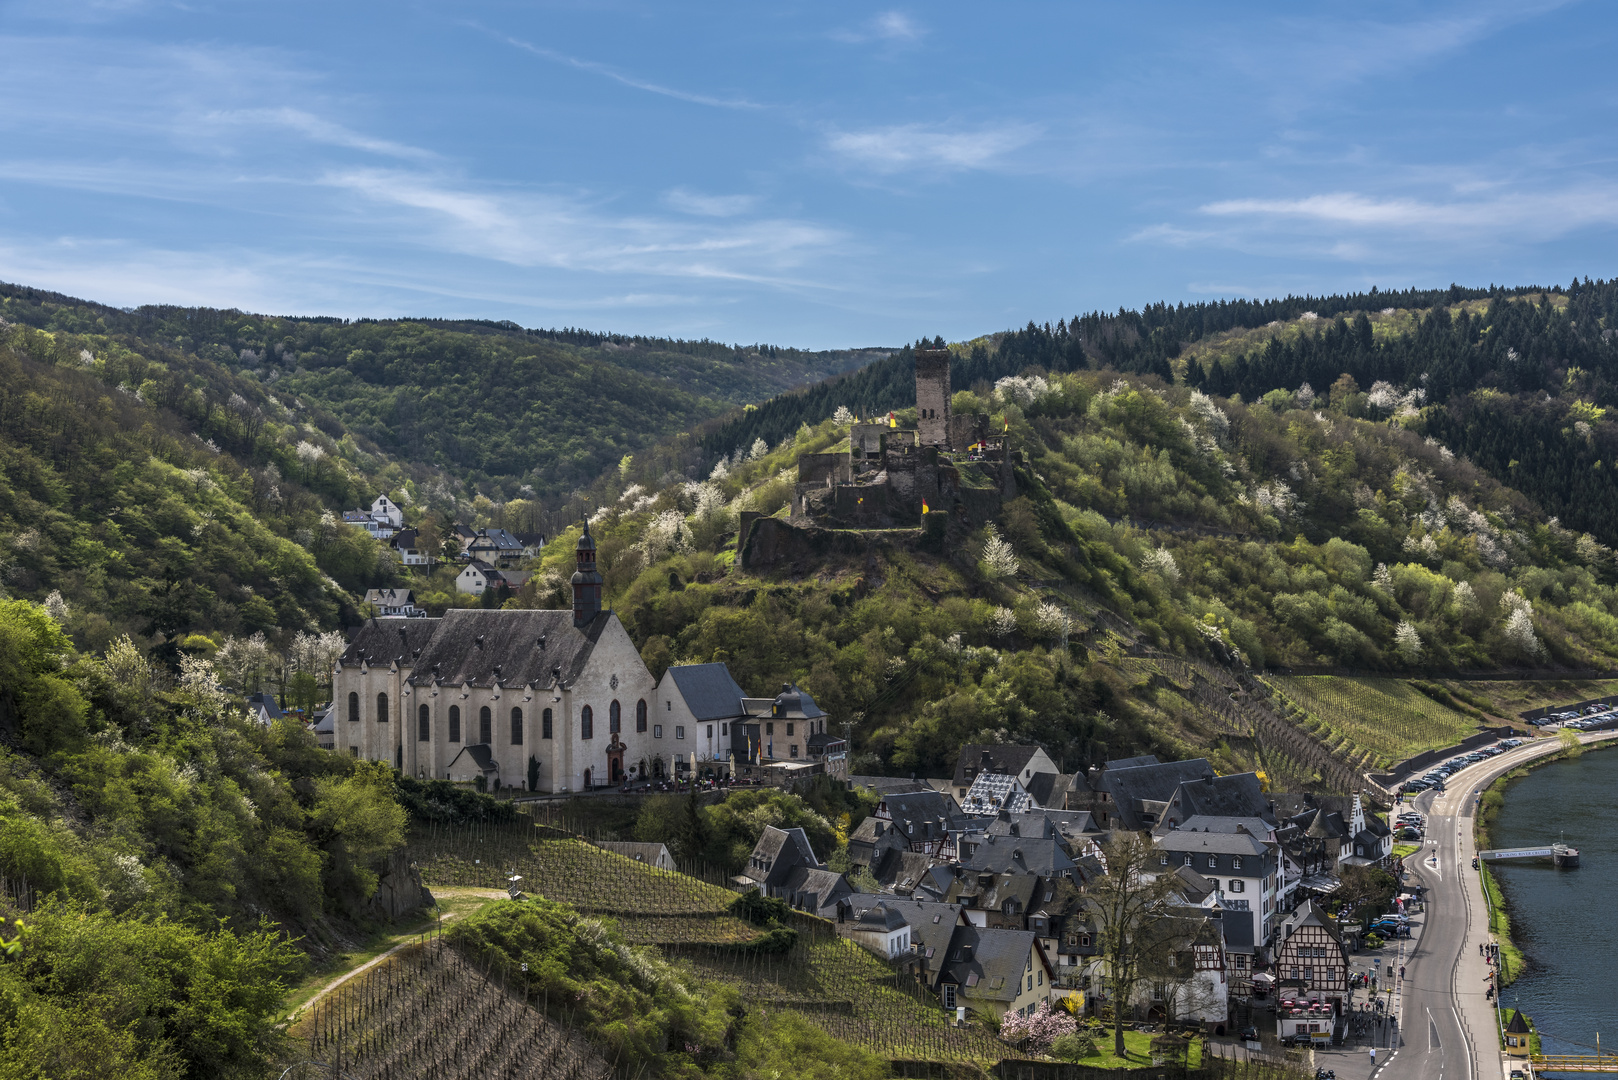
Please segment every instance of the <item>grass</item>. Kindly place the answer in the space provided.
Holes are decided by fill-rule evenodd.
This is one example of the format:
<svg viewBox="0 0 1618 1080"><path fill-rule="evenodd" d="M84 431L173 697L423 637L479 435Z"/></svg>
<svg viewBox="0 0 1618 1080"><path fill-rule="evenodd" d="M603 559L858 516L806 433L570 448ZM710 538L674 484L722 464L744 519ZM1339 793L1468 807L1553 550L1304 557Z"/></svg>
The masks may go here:
<svg viewBox="0 0 1618 1080"><path fill-rule="evenodd" d="M1369 763L1385 768L1424 751L1451 746L1477 731L1479 725L1474 719L1431 699L1402 680L1387 678L1319 676L1276 677L1270 682L1306 714L1301 723L1335 750L1357 751L1368 757Z"/></svg>
<svg viewBox="0 0 1618 1080"><path fill-rule="evenodd" d="M1421 850L1421 845L1408 843L1395 845L1392 851L1392 854L1395 860L1400 860Z"/></svg>
<svg viewBox="0 0 1618 1080"><path fill-rule="evenodd" d="M1441 683L1457 696L1507 720L1517 721L1521 712L1551 706L1567 705L1580 701L1618 694L1618 680L1510 680L1488 681L1452 680Z"/></svg>
<svg viewBox="0 0 1618 1080"><path fill-rule="evenodd" d="M1114 1052L1113 1031L1109 1028L1093 1035L1097 1053L1077 1060L1076 1064L1094 1068L1131 1070L1151 1067L1152 1059L1150 1045L1156 1034L1125 1029L1124 1034L1126 1057L1120 1058ZM1201 1066L1202 1040L1191 1041L1187 1051L1187 1067L1193 1069Z"/></svg>
<svg viewBox="0 0 1618 1080"><path fill-rule="evenodd" d="M1480 874L1490 915L1490 930L1500 945L1504 966L1501 983L1502 987L1510 985L1522 971L1523 956L1512 940L1510 934L1510 918L1505 908L1498 884L1494 879L1489 867L1483 866Z"/></svg>
<svg viewBox="0 0 1618 1080"><path fill-rule="evenodd" d="M293 1016L318 992L337 978L375 959L396 946L407 943L445 920L457 918L494 900L506 898L504 890L439 888L433 890L437 905L423 913L422 917L400 927L396 926L376 931L366 937L354 951L341 954L311 970L304 979L289 991L285 1000L286 1015Z"/></svg>

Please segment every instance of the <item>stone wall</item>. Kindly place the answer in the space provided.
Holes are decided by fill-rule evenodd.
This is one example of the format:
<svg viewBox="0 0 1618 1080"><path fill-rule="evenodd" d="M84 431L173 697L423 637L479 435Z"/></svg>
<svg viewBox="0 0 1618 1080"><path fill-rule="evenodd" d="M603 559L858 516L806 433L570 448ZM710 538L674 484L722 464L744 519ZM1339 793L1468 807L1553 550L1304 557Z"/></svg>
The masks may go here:
<svg viewBox="0 0 1618 1080"><path fill-rule="evenodd" d="M950 353L946 350L918 350L915 355L916 399L920 443L925 446L948 446L950 431Z"/></svg>
<svg viewBox="0 0 1618 1080"><path fill-rule="evenodd" d="M852 460L850 451L831 453L801 454L798 459L798 480L799 484L814 483L849 483L852 479Z"/></svg>

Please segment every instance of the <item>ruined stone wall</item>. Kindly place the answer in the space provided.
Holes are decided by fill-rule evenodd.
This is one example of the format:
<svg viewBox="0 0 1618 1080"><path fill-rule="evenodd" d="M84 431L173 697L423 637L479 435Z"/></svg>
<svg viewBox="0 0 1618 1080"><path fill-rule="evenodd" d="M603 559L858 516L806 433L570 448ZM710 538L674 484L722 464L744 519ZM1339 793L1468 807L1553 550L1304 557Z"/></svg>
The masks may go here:
<svg viewBox="0 0 1618 1080"><path fill-rule="evenodd" d="M801 454L798 459L799 474L798 479L799 484L814 483L826 484L849 483L852 478L852 461L850 452L841 452L814 454Z"/></svg>
<svg viewBox="0 0 1618 1080"><path fill-rule="evenodd" d="M897 433L899 429L890 429L886 423L857 423L852 426L850 438L854 454L870 457L880 455L882 448L882 435L892 433Z"/></svg>

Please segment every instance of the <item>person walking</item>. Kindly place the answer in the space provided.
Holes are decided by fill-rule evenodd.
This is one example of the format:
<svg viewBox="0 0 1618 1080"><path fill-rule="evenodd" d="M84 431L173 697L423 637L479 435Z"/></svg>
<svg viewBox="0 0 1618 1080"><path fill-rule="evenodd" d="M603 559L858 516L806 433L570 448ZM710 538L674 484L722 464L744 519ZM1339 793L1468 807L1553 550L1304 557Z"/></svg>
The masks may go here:
<svg viewBox="0 0 1618 1080"><path fill-rule="evenodd" d="M1376 1066L1376 1047L1372 1046L1369 1051L1371 1066L1373 1073Z"/></svg>

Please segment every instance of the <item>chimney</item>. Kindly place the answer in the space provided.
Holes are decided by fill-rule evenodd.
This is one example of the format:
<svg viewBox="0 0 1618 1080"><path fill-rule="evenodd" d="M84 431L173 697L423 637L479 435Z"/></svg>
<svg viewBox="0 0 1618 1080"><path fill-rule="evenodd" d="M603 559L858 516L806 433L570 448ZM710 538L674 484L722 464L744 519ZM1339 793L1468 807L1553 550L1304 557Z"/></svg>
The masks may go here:
<svg viewBox="0 0 1618 1080"><path fill-rule="evenodd" d="M589 524L587 519L576 549L576 571L571 580L573 594L575 627L583 628L601 612L603 579L596 568L596 545L589 531Z"/></svg>

